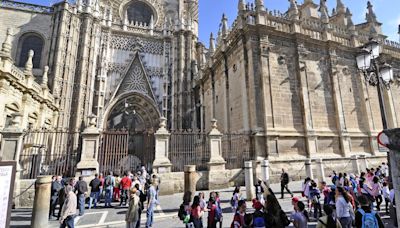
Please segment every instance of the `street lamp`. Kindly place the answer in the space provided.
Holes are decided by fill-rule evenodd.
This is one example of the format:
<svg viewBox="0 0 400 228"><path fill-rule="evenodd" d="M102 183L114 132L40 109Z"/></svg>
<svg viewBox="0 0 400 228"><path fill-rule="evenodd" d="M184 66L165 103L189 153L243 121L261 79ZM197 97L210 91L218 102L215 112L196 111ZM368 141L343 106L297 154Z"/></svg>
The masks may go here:
<svg viewBox="0 0 400 228"><path fill-rule="evenodd" d="M383 129L387 129L387 124L385 108L382 93L382 84L386 89L390 89L390 85L393 81L393 71L392 67L388 64L380 61L381 45L376 40L370 39L370 41L361 48L356 58L358 69L362 71L364 75L366 81L372 86L376 86L378 94L381 115L383 127Z"/></svg>

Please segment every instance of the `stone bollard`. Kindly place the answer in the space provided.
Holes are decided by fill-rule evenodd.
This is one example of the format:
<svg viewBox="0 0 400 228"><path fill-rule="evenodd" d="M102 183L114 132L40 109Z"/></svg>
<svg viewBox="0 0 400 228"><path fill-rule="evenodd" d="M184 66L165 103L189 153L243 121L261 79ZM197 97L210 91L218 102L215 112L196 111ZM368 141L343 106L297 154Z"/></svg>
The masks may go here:
<svg viewBox="0 0 400 228"><path fill-rule="evenodd" d="M261 168L262 180L266 182L267 183L269 183L270 176L269 175L269 160L262 160L261 163Z"/></svg>
<svg viewBox="0 0 400 228"><path fill-rule="evenodd" d="M323 164L323 160L321 158L317 158L319 159L316 159L317 171L317 177L319 182L325 181L325 174Z"/></svg>
<svg viewBox="0 0 400 228"><path fill-rule="evenodd" d="M33 209L33 213L31 223L31 227L34 228L47 228L48 226L48 221L50 206L51 185L52 177L50 176L38 176L36 181L35 184L35 193Z"/></svg>
<svg viewBox="0 0 400 228"><path fill-rule="evenodd" d="M195 165L185 165L184 168L184 192L190 191L194 197L196 191L196 187L198 176L197 178L196 167Z"/></svg>
<svg viewBox="0 0 400 228"><path fill-rule="evenodd" d="M355 175L359 175L361 173L360 168L360 166L358 160L358 156L356 155L352 155L351 158L352 166L352 170Z"/></svg>
<svg viewBox="0 0 400 228"><path fill-rule="evenodd" d="M308 177L312 179L314 179L312 170L311 159L307 159L305 162L305 165L306 177Z"/></svg>
<svg viewBox="0 0 400 228"><path fill-rule="evenodd" d="M244 162L245 170L245 176L246 194L247 200L250 201L254 198L255 198L254 194L255 194L254 184L253 177L253 171L252 167L253 163L252 161L246 161Z"/></svg>
<svg viewBox="0 0 400 228"><path fill-rule="evenodd" d="M359 156L360 164L360 172L366 172L366 170L368 167L367 160L365 155L361 155Z"/></svg>

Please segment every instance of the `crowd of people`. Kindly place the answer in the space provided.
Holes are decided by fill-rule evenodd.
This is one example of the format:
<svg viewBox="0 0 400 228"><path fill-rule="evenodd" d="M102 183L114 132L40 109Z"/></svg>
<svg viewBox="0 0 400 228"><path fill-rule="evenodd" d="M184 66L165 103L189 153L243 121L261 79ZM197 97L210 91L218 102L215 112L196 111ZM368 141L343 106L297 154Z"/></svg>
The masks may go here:
<svg viewBox="0 0 400 228"><path fill-rule="evenodd" d="M88 184L81 175L77 180L74 178L64 178L60 176L53 176L51 187L50 207L49 216L49 220L56 218L59 220L61 228L67 227L73 228L76 216L83 216L86 208L86 203L88 209L100 207L100 203L104 203L104 208L111 208L113 202L119 202L119 207L127 207L126 217L125 221L128 228L140 228L141 214L147 204L146 213L147 218L146 223L146 227L152 227L155 207L158 205L158 196L160 179L155 175L149 175L144 166L140 170L134 173L127 171L121 176L110 171L103 175L103 173L95 174L94 178Z"/></svg>
<svg viewBox="0 0 400 228"><path fill-rule="evenodd" d="M229 221L232 228L250 228L285 227L291 224L297 228L305 228L312 221L317 223L317 228L346 228L355 227L360 228L371 227L382 228L384 225L380 216L380 212L385 213L393 218L393 223L397 228L394 193L387 165L383 163L379 167L368 169L358 175L332 172L330 183L323 181L318 183L310 178L306 178L302 185L302 196L295 197L288 187L290 177L282 168L281 183L281 198L284 198L284 189L290 194L293 207L293 212L288 216L282 208L276 196L266 183L260 180L255 184L256 197L252 202L252 209L248 209L239 187L234 188L230 201L230 205L234 214L233 221ZM185 192L178 216L187 227L202 228L204 218L208 228L222 227L223 216L220 197L218 192L211 192L207 201L203 198L205 193L201 192L193 197L191 192ZM385 205L383 212L381 206L384 201Z"/></svg>

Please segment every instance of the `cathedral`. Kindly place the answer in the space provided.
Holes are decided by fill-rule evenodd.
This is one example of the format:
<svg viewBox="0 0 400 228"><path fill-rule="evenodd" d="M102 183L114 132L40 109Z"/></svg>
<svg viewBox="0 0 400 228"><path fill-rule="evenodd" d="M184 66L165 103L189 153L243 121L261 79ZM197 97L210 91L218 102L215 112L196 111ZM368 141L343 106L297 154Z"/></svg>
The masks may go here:
<svg viewBox="0 0 400 228"><path fill-rule="evenodd" d="M74 2L62 1L48 7L13 1L3 0L0 4L0 97L0 128L9 131L25 131L29 129L44 129L68 134L67 138L43 138L44 144L52 140L52 146L46 146L48 151L67 146L75 152L74 159L81 160L81 135L88 127L103 133L102 142L91 146L100 148L100 154L95 153L91 158L98 159L101 167L108 162L112 153L142 153L136 164L151 165L154 158L154 143L149 148L146 143L159 127L160 119L167 118L160 126L172 132L183 129L197 129L203 133L218 128L224 134L247 134L252 139L248 160L269 159L271 163L283 166L291 167L296 161L313 158L323 158L339 165L345 160L360 154L381 161L385 154L379 152L376 137L382 126L377 89L366 82L371 79L358 70L356 59L361 47L373 38L381 45L380 61L391 65L393 70L392 87L382 90L388 126L397 127L400 123L400 104L396 99L400 94L400 90L396 85L400 80L400 44L386 39L371 3L367 3L365 23L353 24L351 11L339 0L333 10L329 10L324 0L318 5L312 0L305 0L300 3L290 0L286 13L268 9L270 1L257 0L250 2L237 0L237 16L230 21L222 14L218 34L211 34L207 48L197 37L199 25L198 0L78 0ZM20 155L2 151L1 156L4 160L18 160ZM46 148L37 143L24 143L24 152L28 147ZM228 150L224 156L225 161L231 156ZM202 144L197 141L192 145Z"/></svg>

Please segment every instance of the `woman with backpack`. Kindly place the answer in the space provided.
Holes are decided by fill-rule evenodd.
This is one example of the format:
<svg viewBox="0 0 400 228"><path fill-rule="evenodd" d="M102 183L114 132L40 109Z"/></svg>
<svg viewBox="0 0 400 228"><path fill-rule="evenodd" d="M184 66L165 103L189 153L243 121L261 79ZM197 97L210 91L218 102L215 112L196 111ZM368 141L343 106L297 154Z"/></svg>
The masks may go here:
<svg viewBox="0 0 400 228"><path fill-rule="evenodd" d="M375 227L384 228L384 225L378 213L377 213L371 209L370 203L368 199L365 195L362 195L357 198L360 208L356 211L355 216L355 224L356 228L373 227Z"/></svg>
<svg viewBox="0 0 400 228"><path fill-rule="evenodd" d="M325 205L324 204L323 209L325 213L327 215L320 218L319 219L316 228L342 228L341 224L340 223L333 215L333 210L331 206L329 205Z"/></svg>
<svg viewBox="0 0 400 228"><path fill-rule="evenodd" d="M314 181L311 182L310 198L311 196L312 206L314 209L314 218L317 219L322 216L322 213L320 201L320 191L317 186L317 183Z"/></svg>

